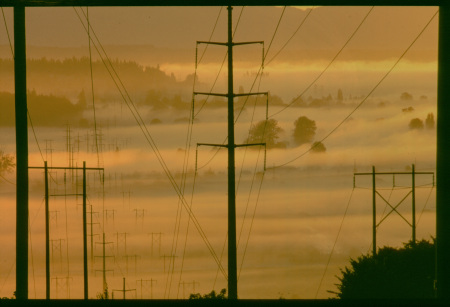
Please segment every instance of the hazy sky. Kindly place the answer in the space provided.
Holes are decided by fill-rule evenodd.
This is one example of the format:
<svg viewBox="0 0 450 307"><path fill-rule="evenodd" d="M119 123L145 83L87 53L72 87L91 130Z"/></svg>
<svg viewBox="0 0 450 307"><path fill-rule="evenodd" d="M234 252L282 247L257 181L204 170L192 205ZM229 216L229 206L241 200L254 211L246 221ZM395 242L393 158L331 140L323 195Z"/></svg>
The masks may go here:
<svg viewBox="0 0 450 307"><path fill-rule="evenodd" d="M269 113L284 131L279 138L288 144L287 148L264 151L236 149L239 297L244 298L325 298L332 296L326 290L335 290L336 276L349 260L371 250L371 182L358 177L357 188L353 190L353 172L370 171L373 164L380 171L405 171L414 163L417 171L435 171L436 130L409 130L408 125L412 118L424 120L430 112L436 117L437 15L390 74L383 78L431 19L438 8L382 7L322 7L307 10L277 7L236 7L233 11L236 41L263 41L267 55L264 76L251 91L269 91L288 103L303 92L304 100L331 96L333 103L324 107L292 107L285 109L269 104ZM105 184L101 184L98 171L89 175L89 203L94 211L92 223L95 262L90 260L90 297L101 291L101 233L106 234L107 254L116 257L107 261L109 291L120 289L125 276L128 288L135 289L137 298L183 298L193 291L204 293L226 287L226 280L188 216L158 159L111 81L95 69L94 85L111 92L97 92L96 118L101 136L100 155L95 154L93 127L83 128L72 124L70 137L66 127L34 127L42 155L31 131L29 135L30 165L43 165L43 157L56 166L81 165L85 160L90 168L101 164L105 169ZM195 148L197 143L222 143L226 137L226 108L207 108L200 110L192 127L182 119L190 117L190 109L156 111L138 103L143 100L139 91L130 94L175 182L181 186L183 162L188 161L184 196L226 271L226 252L221 256L226 236L226 153L206 147ZM195 72L195 41L223 41L226 37L226 8L215 7L157 8L89 8L90 23L109 56L161 69L179 82ZM79 198L54 196L51 200L52 297L81 298L81 210ZM27 8L27 57L54 59L89 57L87 35L76 13L83 17L80 8ZM43 186L42 171L30 171L30 298L43 298L45 294ZM4 247L0 255L0 296L11 296L14 290L15 173L10 173L0 183L0 198L5 211L0 218L0 238ZM435 199L430 176L416 179L421 188L417 190L418 238L430 239L435 233ZM235 90L250 91L261 63L262 46L236 47ZM294 122L301 115L317 121L316 141L322 140L328 150L322 154L305 153L311 144L296 146L292 138ZM198 82L193 90L210 90L226 52L218 47L209 47L197 69ZM393 215L378 229L379 245L399 246L410 238L410 228L400 217ZM236 142L244 142L252 124L264 119L266 108L247 106L236 124ZM51 188L53 194L79 194L79 175L60 171L52 173ZM397 204L404 196L411 178L397 178L397 189L392 189L392 177L378 176L377 183L385 198ZM76 102L72 85L40 82L33 75L28 86L39 94L56 93ZM87 66L78 91L85 90L89 108L83 115L93 120L90 74ZM1 125L1 149L14 155L14 129ZM0 59L12 59L3 19L0 28ZM0 66L0 92L12 92L13 73ZM224 67L214 88L215 92L226 91L226 72ZM12 10L5 8L6 25L12 34ZM410 197L399 210L410 220ZM335 105L338 88L344 93L344 106ZM379 199L378 219L387 213L385 204ZM172 93L190 98L191 83L182 91ZM133 80L124 78L125 87L133 87ZM327 272L323 276L333 245L334 249ZM412 99L400 99L403 92L411 93ZM155 117L161 121L161 125L149 125ZM264 159L269 170L263 172ZM147 280L142 288L138 280ZM71 154L66 151L70 140ZM350 114L348 120L334 130ZM151 287L148 280L157 280ZM410 106L413 112L404 112Z"/></svg>

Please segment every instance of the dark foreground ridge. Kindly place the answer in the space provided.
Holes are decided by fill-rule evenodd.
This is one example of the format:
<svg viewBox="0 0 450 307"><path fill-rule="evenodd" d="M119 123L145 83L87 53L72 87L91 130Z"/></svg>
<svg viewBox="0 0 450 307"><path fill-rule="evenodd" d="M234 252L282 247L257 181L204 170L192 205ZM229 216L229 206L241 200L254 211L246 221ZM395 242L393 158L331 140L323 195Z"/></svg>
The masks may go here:
<svg viewBox="0 0 450 307"><path fill-rule="evenodd" d="M25 301L15 300L0 300L0 306L65 306L63 307L75 306L153 306L159 307L174 306L227 306L305 306L322 307L333 306L410 306L450 306L448 301L435 299L427 300L340 300L336 299L316 300L289 300L285 299L267 300L246 299L240 300L183 300L86 300L43 300L29 300Z"/></svg>

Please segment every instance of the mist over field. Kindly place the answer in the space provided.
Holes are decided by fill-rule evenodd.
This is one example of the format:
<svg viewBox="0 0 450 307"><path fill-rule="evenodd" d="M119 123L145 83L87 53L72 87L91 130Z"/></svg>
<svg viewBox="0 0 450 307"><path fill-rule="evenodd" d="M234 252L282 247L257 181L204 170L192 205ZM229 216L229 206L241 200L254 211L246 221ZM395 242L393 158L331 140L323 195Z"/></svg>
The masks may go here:
<svg viewBox="0 0 450 307"><path fill-rule="evenodd" d="M125 103L102 60L93 48L92 59L94 103L92 97L87 36L76 13L84 18L81 8L27 9L28 107L34 130L29 129L29 166L42 166L45 159L51 166L94 167L104 167L104 172L88 171L88 190L89 232L88 245L89 269L89 298L95 298L102 290L102 233L106 239L106 261L108 289L121 299L122 278L126 277L126 287L137 291L127 293L127 298L186 298L193 292L207 293L227 287L227 282L184 206L191 206L197 221L226 272L227 198L227 150L196 144L201 143L225 143L227 135L226 101L218 97L192 96L192 92L226 92L227 77L224 48L200 45L197 55L200 62L195 70L196 40L208 40L218 15L217 29L210 40L223 41L226 36L226 7L176 8L157 8L89 8L90 20L130 98ZM275 120L280 130L277 141L284 143L284 148L236 148L238 262L238 298L332 298L339 270L349 264L349 259L371 251L372 228L372 197L370 177L353 177L354 172L386 171L410 171L413 163L417 172L434 172L436 161L436 128L411 129L410 124L414 118L425 123L430 113L436 122L437 54L437 16L395 68L371 94L367 97L432 17L438 8L375 7L361 28L328 69L312 86L308 87L327 66L369 11L367 7L316 7L285 49L280 50L310 11L287 7L274 40L270 43L283 7L235 7L233 16L235 24L242 13L234 41L265 41L265 51L269 50L261 79L257 78L262 60L261 45L237 46L235 56L235 93L270 92L268 97L235 98L236 144L245 143L252 126L268 117ZM50 173L50 201L52 298L82 298L82 227L81 196L61 196L81 192L81 172L57 170ZM29 298L45 298L45 242L43 170L30 170L30 229ZM3 174L0 180L0 198L4 212L0 217L0 296L12 296L15 286L15 172ZM0 150L15 155L13 60L3 26L0 30ZM435 237L435 193L432 175L416 175L417 239ZM411 228L394 212L378 228L378 246L399 246L411 239ZM383 196L395 205L404 198L411 183L411 176L396 176L396 188L392 189L393 177L379 175L376 182ZM303 116L314 120L317 128L310 142L298 146L293 135L296 120ZM131 99L170 173L165 173L157 156L130 111ZM411 221L411 199L410 195L397 210ZM379 220L390 211L380 197L377 201L377 216ZM327 150L319 154L310 150L313 141L321 141ZM172 177L184 194L184 205L168 177ZM12 32L12 10L5 9L6 22ZM329 266L325 269L334 246Z"/></svg>

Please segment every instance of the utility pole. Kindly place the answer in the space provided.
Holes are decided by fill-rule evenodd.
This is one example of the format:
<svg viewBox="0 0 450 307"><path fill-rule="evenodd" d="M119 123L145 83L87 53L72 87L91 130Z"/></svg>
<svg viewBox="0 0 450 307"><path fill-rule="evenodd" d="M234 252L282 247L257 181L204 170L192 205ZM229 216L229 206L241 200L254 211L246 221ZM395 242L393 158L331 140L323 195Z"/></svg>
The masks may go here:
<svg viewBox="0 0 450 307"><path fill-rule="evenodd" d="M164 259L164 273L165 271L165 266L166 268L165 264L166 258L170 259L171 261L175 261L173 260L179 256L171 255L164 255L160 257ZM170 262L169 264L169 269L170 267Z"/></svg>
<svg viewBox="0 0 450 307"><path fill-rule="evenodd" d="M234 123L234 96L233 73L233 57L232 14L232 7L228 5L228 283L229 299L237 299L237 261L236 228L236 211L235 178L235 156Z"/></svg>
<svg viewBox="0 0 450 307"><path fill-rule="evenodd" d="M114 257L112 256L106 256L105 250L105 246L108 244L112 244L114 242L105 242L105 233L103 233L103 241L101 242L95 242L98 244L102 244L102 252L103 252L102 256L96 256L98 257L102 257L102 261L103 267L102 265L102 270L98 270L96 271L101 271L103 276L103 293L107 292L106 291L107 286L106 277L106 272L109 271L113 271L111 270L106 270L106 258L109 257Z"/></svg>
<svg viewBox="0 0 450 307"><path fill-rule="evenodd" d="M62 196L58 194L53 195L49 195L48 178L48 170L83 170L83 253L84 275L84 299L88 299L87 268L87 244L86 221L86 170L99 170L104 171L104 168L86 168L86 161L83 162L83 168L73 167L48 167L47 162L48 161L44 161L44 167L27 167L27 169L44 169L45 197L45 205L46 243L46 298L49 299L50 297L50 265L49 256L50 258L49 244L50 240L49 235L50 234L49 227L49 196ZM78 196L78 194L71 194L71 196ZM68 196L66 193L64 196ZM28 171L27 174L28 177Z"/></svg>
<svg viewBox="0 0 450 307"><path fill-rule="evenodd" d="M141 280L136 280L136 282L140 282L141 299L143 299L143 284L146 283L150 283L150 298L153 299L153 283L157 283L157 280L149 279L151 280L147 280L139 279Z"/></svg>
<svg viewBox="0 0 450 307"><path fill-rule="evenodd" d="M130 258L134 258L134 265L135 263L134 269L135 275L136 273L137 263L137 259L141 257L140 256L136 254L132 255L125 255L122 257L126 259L126 268L127 276L129 271L128 269L129 265L128 267L128 259Z"/></svg>
<svg viewBox="0 0 450 307"><path fill-rule="evenodd" d="M199 143L197 145L224 147L228 149L228 287L229 299L235 300L238 298L237 287L237 255L236 232L236 198L235 175L235 148L247 146L265 146L265 143L245 144L239 145L235 144L234 121L234 98L239 96L262 95L267 95L267 92L258 93L234 94L233 75L233 47L238 45L259 44L265 44L261 41L253 42L246 42L234 43L232 29L232 7L228 5L228 40L226 43L205 41L198 41L197 44L209 44L227 46L228 54L228 94L194 92L194 95L206 95L227 97L228 113L228 145Z"/></svg>
<svg viewBox="0 0 450 307"><path fill-rule="evenodd" d="M50 266L49 253L50 255L49 246L49 240L50 240L49 236L50 232L49 225L49 197L48 174L48 170L47 161L44 161L44 169L45 195L45 223L46 231L45 229L46 237L46 299L49 300L50 298L50 269L49 271Z"/></svg>
<svg viewBox="0 0 450 307"><path fill-rule="evenodd" d="M122 292L123 294L123 300L127 299L126 298L126 292L132 291L136 291L136 289L126 289L126 286L125 277L123 277L123 288L122 290L114 289L113 292L115 291Z"/></svg>
<svg viewBox="0 0 450 307"><path fill-rule="evenodd" d="M161 252L161 244L162 234L161 232L157 233L151 232L153 233L148 233L150 234L152 239L151 248L151 257L153 257L154 244L155 240L154 237L158 237L159 235L159 255L157 256L160 256Z"/></svg>
<svg viewBox="0 0 450 307"><path fill-rule="evenodd" d="M123 237L122 241L124 242L124 254L127 254L127 235L130 233L123 232L125 233L121 233L117 232L116 235L116 244L117 254L119 254L119 246L120 238Z"/></svg>
<svg viewBox="0 0 450 307"><path fill-rule="evenodd" d="M372 240L373 250L373 256L375 256L377 251L376 244L376 228L377 230L376 221L376 179L375 166L372 166L372 199L373 203L372 208L373 221L372 232L373 242Z"/></svg>
<svg viewBox="0 0 450 307"><path fill-rule="evenodd" d="M60 283L58 282L64 280L65 280L66 290L67 299L68 298L70 298L70 280L74 279L73 278L68 276L66 277L61 277L55 276L57 277L53 277L52 280L55 280L56 295L56 299L58 299L58 295L59 291L58 291Z"/></svg>
<svg viewBox="0 0 450 307"><path fill-rule="evenodd" d="M199 285L199 282L198 282L194 280L195 281L189 282L185 282L183 281L178 284L183 286L183 298L186 298L185 291L185 286L188 285L192 285L193 289L193 291L192 293L196 294L195 293L195 286L196 284Z"/></svg>
<svg viewBox="0 0 450 307"><path fill-rule="evenodd" d="M114 223L115 211L117 210L113 209L105 209L103 210L106 220L107 224L108 222L108 218L112 218L113 223Z"/></svg>
<svg viewBox="0 0 450 307"><path fill-rule="evenodd" d="M93 225L95 224L99 224L98 222L96 223L93 222L93 214L98 214L98 212L93 212L93 207L94 206L90 205L90 213L89 211L90 217L90 223L86 223L90 225L90 235L89 233L91 246L90 252L91 264L91 273L93 269L94 253L94 242L93 240L94 236L98 236L100 234L94 234L93 231Z"/></svg>
<svg viewBox="0 0 450 307"><path fill-rule="evenodd" d="M449 226L450 216L450 208L449 204L450 198L450 162L449 158L450 154L450 126L449 122L450 114L450 88L448 85L450 78L450 63L449 59L450 51L450 4L446 1L441 1L439 9L439 21L438 72L437 117L437 144L436 167L438 185L436 191L436 291L438 299L450 299L450 230Z"/></svg>
<svg viewBox="0 0 450 307"><path fill-rule="evenodd" d="M83 256L84 288L84 299L87 300L88 298L88 271L87 266L87 236L86 211L87 199L86 195L87 191L86 180L86 163L87 162L83 161L83 208L82 212L83 216Z"/></svg>
<svg viewBox="0 0 450 307"><path fill-rule="evenodd" d="M144 214L145 210L143 209L136 209L138 208L132 210L135 211L135 222L137 226L138 222L138 218L141 218L142 220L141 227L143 226L144 220Z"/></svg>
<svg viewBox="0 0 450 307"><path fill-rule="evenodd" d="M62 272L62 246L61 242L66 240L59 238L61 239L52 239L50 240L52 248L52 265L54 265L54 257L55 251L58 251L59 249L60 258L61 270ZM55 244L56 243L58 244Z"/></svg>
<svg viewBox="0 0 450 307"><path fill-rule="evenodd" d="M415 196L415 180L417 175L432 175L432 186L434 187L435 183L433 172L415 172L415 166L413 163L411 172L376 172L374 166L372 166L372 173L354 173L354 188L356 188L356 176L372 176L372 235L373 255L375 256L377 252L377 229L384 220L392 213L396 213L412 228L412 244L415 244L416 240L416 219ZM402 176L407 175L412 177L411 190L402 198L400 202L395 205L393 205L378 192L376 185L376 175L387 175L393 177L393 188L395 188L395 176ZM412 221L408 221L397 209L409 195L411 195ZM388 213L377 222L377 215L376 204L377 196L392 209Z"/></svg>
<svg viewBox="0 0 450 307"><path fill-rule="evenodd" d="M16 153L16 298L19 300L28 300L28 248L29 244L28 239L29 232L28 221L29 216L28 199L28 146L27 103L26 55L25 6L17 5L14 8L14 50L15 94L15 111Z"/></svg>

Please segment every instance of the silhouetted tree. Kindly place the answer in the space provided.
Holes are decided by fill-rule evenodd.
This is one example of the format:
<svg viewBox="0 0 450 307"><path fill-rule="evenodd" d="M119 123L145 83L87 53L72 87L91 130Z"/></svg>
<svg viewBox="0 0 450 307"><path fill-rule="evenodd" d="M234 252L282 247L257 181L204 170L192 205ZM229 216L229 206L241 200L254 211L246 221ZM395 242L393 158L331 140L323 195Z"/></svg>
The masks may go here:
<svg viewBox="0 0 450 307"><path fill-rule="evenodd" d="M434 129L435 127L434 115L433 113L429 113L427 116L426 120L425 121L425 127L428 129Z"/></svg>
<svg viewBox="0 0 450 307"><path fill-rule="evenodd" d="M104 300L109 299L109 294L108 287L106 284L106 286L103 293L97 293L96 297L98 298L96 299Z"/></svg>
<svg viewBox="0 0 450 307"><path fill-rule="evenodd" d="M337 94L337 100L340 102L342 102L344 98L343 97L343 93L341 89L339 87Z"/></svg>
<svg viewBox="0 0 450 307"><path fill-rule="evenodd" d="M82 91L79 93L77 99L78 97L77 105L80 109L84 110L87 106L87 102L85 92L83 88Z"/></svg>
<svg viewBox="0 0 450 307"><path fill-rule="evenodd" d="M336 284L338 292L328 291L335 294L338 298L345 299L372 299L376 298L387 299L399 299L434 298L435 260L435 244L425 240L414 243L410 242L405 244L403 248L396 249L391 247L384 247L378 250L376 255L369 254L360 256L355 260L350 258L350 268L341 269L342 277L338 277L340 283Z"/></svg>
<svg viewBox="0 0 450 307"><path fill-rule="evenodd" d="M227 299L226 293L226 289L225 288L221 290L220 293L216 294L217 293L213 290L208 294L204 294L203 296L199 293L194 294L190 294L189 299L189 300L198 299L216 299L220 300Z"/></svg>
<svg viewBox="0 0 450 307"><path fill-rule="evenodd" d="M0 175L2 176L6 173L11 173L13 170L15 165L13 156L9 154L5 154L2 149L1 151L0 149Z"/></svg>
<svg viewBox="0 0 450 307"><path fill-rule="evenodd" d="M409 124L409 128L412 129L416 129L420 130L424 128L424 125L422 120L418 118L415 118L411 120Z"/></svg>
<svg viewBox="0 0 450 307"><path fill-rule="evenodd" d="M144 104L149 105L151 106L153 110L160 110L168 108L168 106L167 101L164 101L164 98L161 92L162 91L153 90L153 89L148 91L145 99Z"/></svg>
<svg viewBox="0 0 450 307"><path fill-rule="evenodd" d="M316 125L315 121L310 119L305 116L300 116L294 123L294 127L293 136L294 140L297 145L301 145L305 143L308 143L312 141L315 135L316 129Z"/></svg>
<svg viewBox="0 0 450 307"><path fill-rule="evenodd" d="M314 142L311 146L311 151L314 153L321 153L326 152L326 148L324 144L323 143L318 141L319 142Z"/></svg>
<svg viewBox="0 0 450 307"><path fill-rule="evenodd" d="M406 92L404 92L400 95L400 99L403 100L412 100L413 98L414 97L410 94Z"/></svg>
<svg viewBox="0 0 450 307"><path fill-rule="evenodd" d="M249 143L266 143L266 146L268 149L278 147L283 147L287 146L283 143L276 142L279 137L279 134L284 130L278 126L278 122L274 119L270 119L266 121L264 120L259 122L253 125L249 131L249 135L247 141Z"/></svg>

